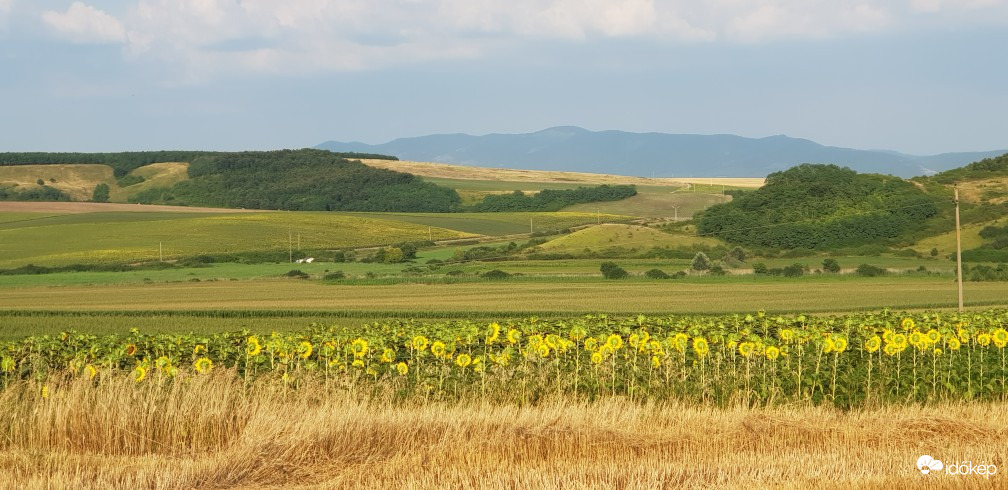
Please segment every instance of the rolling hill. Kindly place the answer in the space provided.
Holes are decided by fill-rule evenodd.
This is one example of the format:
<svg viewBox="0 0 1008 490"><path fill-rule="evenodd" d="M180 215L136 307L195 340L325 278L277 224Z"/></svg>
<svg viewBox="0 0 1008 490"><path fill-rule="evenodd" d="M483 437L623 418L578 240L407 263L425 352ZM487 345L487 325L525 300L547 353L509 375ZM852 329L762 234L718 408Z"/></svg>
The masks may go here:
<svg viewBox="0 0 1008 490"><path fill-rule="evenodd" d="M747 177L762 176L803 163L830 163L849 167L860 172L889 174L906 177L938 172L1003 153L1008 150L916 156L887 151L871 151L825 146L808 140L781 136L749 138L732 135L705 135L650 133L634 133L619 131L590 131L576 127L556 127L529 134L493 134L478 136L463 134L443 134L399 139L376 145L353 142L328 141L316 147L333 151L393 154L404 160L428 161L486 167L506 166L521 169L556 170L659 177Z"/></svg>

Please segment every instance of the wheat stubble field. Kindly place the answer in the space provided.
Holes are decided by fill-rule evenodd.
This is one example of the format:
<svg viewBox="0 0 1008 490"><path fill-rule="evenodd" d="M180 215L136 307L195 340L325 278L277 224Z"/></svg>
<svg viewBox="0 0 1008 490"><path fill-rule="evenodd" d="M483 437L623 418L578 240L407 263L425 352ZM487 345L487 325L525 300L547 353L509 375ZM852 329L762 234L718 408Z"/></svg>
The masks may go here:
<svg viewBox="0 0 1008 490"><path fill-rule="evenodd" d="M615 398L588 403L555 398L530 407L506 404L381 403L329 396L324 386L308 385L292 393L275 380L246 389L232 373L222 373L194 379L184 387L149 384L138 388L130 377L109 378L95 387L81 381L64 381L47 400L30 396L27 383L7 388L1 398L0 482L8 488L674 488L995 488L1003 484L1000 475L987 479L981 476L922 475L913 465L922 453L968 458L983 455L1001 468L1008 455L1008 406L1002 403L885 407L844 412L821 406L787 406L760 409L707 407L678 404L642 404Z"/></svg>

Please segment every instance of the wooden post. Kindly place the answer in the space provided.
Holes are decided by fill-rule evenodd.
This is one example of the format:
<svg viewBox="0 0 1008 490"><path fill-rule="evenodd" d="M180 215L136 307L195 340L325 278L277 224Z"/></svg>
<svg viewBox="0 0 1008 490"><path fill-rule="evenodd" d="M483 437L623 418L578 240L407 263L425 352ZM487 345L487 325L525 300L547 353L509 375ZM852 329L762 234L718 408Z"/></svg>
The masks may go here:
<svg viewBox="0 0 1008 490"><path fill-rule="evenodd" d="M957 187L954 187L955 217L956 232L957 260L958 299L958 310L961 314L963 311L963 284L962 271L961 248L960 218L959 213L959 200Z"/></svg>

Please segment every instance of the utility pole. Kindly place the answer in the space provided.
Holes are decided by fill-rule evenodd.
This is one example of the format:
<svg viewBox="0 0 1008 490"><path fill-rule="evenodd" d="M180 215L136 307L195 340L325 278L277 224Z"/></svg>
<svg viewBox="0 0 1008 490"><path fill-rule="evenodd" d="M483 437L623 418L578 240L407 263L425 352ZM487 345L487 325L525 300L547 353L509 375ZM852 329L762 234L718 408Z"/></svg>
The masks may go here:
<svg viewBox="0 0 1008 490"><path fill-rule="evenodd" d="M431 226L428 227L429 237L429 241L433 242L432 234L432 230Z"/></svg>
<svg viewBox="0 0 1008 490"><path fill-rule="evenodd" d="M159 242L159 256L160 262L164 262L163 257L163 242Z"/></svg>
<svg viewBox="0 0 1008 490"><path fill-rule="evenodd" d="M674 213L674 221L677 222L678 222L678 208L682 205L673 205Z"/></svg>
<svg viewBox="0 0 1008 490"><path fill-rule="evenodd" d="M963 311L963 286L962 271L961 248L960 223L958 189L954 186L955 219L956 230L957 262L958 297L958 310L961 314Z"/></svg>
<svg viewBox="0 0 1008 490"><path fill-rule="evenodd" d="M292 231L290 227L289 228L289 262L293 264L293 254L292 256L293 244Z"/></svg>
<svg viewBox="0 0 1008 490"><path fill-rule="evenodd" d="M534 218L530 217L530 234L534 233L533 228L533 219Z"/></svg>

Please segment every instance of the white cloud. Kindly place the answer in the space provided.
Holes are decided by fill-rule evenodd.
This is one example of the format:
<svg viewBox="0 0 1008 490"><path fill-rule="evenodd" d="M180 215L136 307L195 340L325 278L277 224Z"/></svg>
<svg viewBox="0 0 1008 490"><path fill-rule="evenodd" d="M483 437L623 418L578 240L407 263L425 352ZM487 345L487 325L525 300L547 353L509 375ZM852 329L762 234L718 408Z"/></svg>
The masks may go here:
<svg viewBox="0 0 1008 490"><path fill-rule="evenodd" d="M119 20L103 11L77 1L70 6L66 12L46 11L42 13L42 20L60 35L76 43L117 43L126 41L126 31L123 25Z"/></svg>
<svg viewBox="0 0 1008 490"><path fill-rule="evenodd" d="M645 39L660 43L706 42L757 43L780 40L833 38L891 29L912 29L921 18L932 25L946 14L960 24L1001 19L1008 25L1008 0L703 0L434 0L127 0L130 6L117 18L76 0L66 12L46 11L41 18L54 30L73 42L123 42L130 60L152 60L194 80L229 71L293 73L371 68L436 59L488 56L493 50L523 42L560 40L571 42L617 38ZM9 5L14 0L0 0L0 6Z"/></svg>

